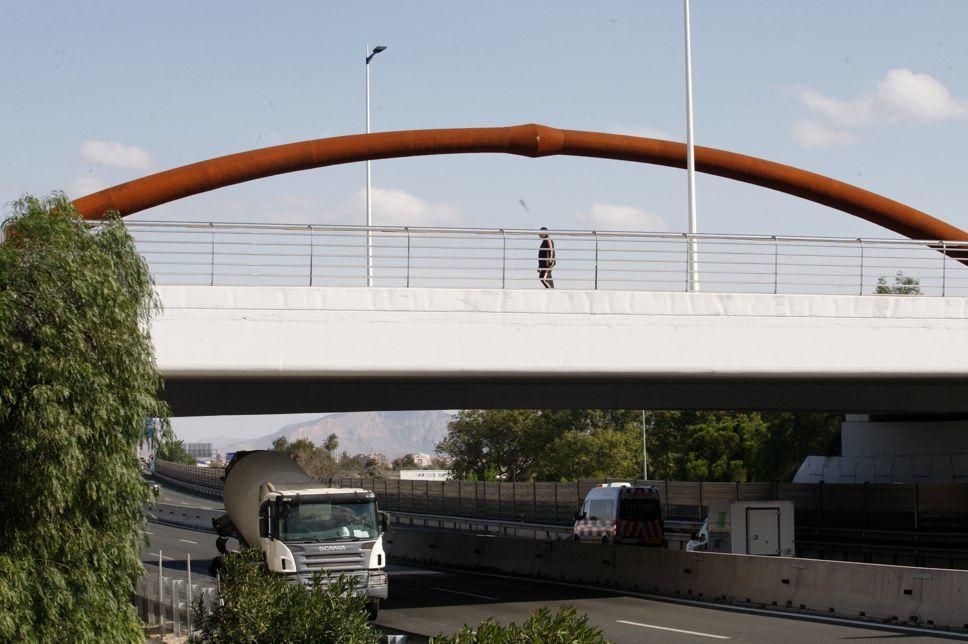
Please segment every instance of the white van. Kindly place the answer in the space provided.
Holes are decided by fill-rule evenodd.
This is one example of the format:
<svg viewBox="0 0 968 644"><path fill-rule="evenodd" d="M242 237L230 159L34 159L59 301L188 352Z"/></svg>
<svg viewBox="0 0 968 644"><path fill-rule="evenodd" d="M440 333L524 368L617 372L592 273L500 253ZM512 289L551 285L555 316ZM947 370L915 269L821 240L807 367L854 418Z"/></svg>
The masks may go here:
<svg viewBox="0 0 968 644"><path fill-rule="evenodd" d="M610 483L599 485L588 492L580 511L576 513L573 538L577 542L612 544L632 544L659 547L665 546L664 531L659 492L655 486L633 486L629 483Z"/></svg>

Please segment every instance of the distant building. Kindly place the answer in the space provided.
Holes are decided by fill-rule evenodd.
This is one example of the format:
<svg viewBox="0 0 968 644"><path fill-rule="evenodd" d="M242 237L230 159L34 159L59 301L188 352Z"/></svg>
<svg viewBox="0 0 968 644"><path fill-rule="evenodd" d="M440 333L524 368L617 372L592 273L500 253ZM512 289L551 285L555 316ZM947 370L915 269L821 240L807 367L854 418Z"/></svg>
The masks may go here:
<svg viewBox="0 0 968 644"><path fill-rule="evenodd" d="M211 443L185 443L184 446L185 450L196 460L204 459L205 460L212 459L214 455L213 444Z"/></svg>
<svg viewBox="0 0 968 644"><path fill-rule="evenodd" d="M416 453L412 455L413 461L415 466L419 468L424 468L431 467L433 463L433 460L431 455L424 453Z"/></svg>
<svg viewBox="0 0 968 644"><path fill-rule="evenodd" d="M368 459L371 459L379 465L383 467L387 467L389 465L389 461L385 455L381 453L369 453L364 456Z"/></svg>

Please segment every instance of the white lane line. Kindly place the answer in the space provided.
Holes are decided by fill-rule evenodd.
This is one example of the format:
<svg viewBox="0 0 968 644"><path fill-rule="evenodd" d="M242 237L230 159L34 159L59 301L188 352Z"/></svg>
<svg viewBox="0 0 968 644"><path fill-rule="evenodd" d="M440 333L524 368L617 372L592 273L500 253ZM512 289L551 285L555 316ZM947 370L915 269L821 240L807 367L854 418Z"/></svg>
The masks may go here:
<svg viewBox="0 0 968 644"><path fill-rule="evenodd" d="M705 633L679 629L635 622L623 620L615 620L619 623L658 630L674 632L708 638L717 639L731 639L730 637L726 636Z"/></svg>
<svg viewBox="0 0 968 644"><path fill-rule="evenodd" d="M890 625L863 619L855 619L823 616L790 610L766 609L716 603L709 601L692 600L676 597L631 591L620 591L584 584L529 578L507 574L491 573L438 566L430 567L423 568L451 573L516 581L526 581L530 583L582 589L619 597L633 597L665 603L744 614L761 615L775 618L829 624L839 624L879 631L894 633L919 634L935 636L943 634L950 636L952 632L935 628ZM417 568L417 563L409 565Z"/></svg>
<svg viewBox="0 0 968 644"><path fill-rule="evenodd" d="M145 530L146 531L142 531L143 533L144 534L149 535L153 535L153 533Z"/></svg>
<svg viewBox="0 0 968 644"><path fill-rule="evenodd" d="M471 597L481 599L493 601L498 601L498 598L489 596L482 595L461 591L454 590L438 587L430 587L430 590L434 590L442 592Z"/></svg>
<svg viewBox="0 0 968 644"><path fill-rule="evenodd" d="M160 555L157 553L148 553L148 554L156 559ZM165 560L170 560L168 561L174 560L170 557L162 555L162 559Z"/></svg>
<svg viewBox="0 0 968 644"><path fill-rule="evenodd" d="M179 538L178 540L186 543L193 544L197 545L197 542L195 541L188 540Z"/></svg>

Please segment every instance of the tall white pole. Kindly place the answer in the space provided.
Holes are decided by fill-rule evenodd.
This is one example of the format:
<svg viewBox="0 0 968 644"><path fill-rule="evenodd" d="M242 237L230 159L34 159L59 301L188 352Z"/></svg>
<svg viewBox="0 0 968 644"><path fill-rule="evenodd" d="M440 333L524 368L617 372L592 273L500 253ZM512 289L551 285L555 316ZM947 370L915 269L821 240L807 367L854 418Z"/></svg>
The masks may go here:
<svg viewBox="0 0 968 644"><path fill-rule="evenodd" d="M366 224L367 228L366 237L366 277L367 287L372 286L372 242L370 228L372 224L371 195L371 172L370 161L366 160ZM370 86L369 75L369 47L366 43L364 52L365 68L365 130L366 134L370 134L370 107L369 90Z"/></svg>
<svg viewBox="0 0 968 644"><path fill-rule="evenodd" d="M646 427L645 418L646 414L645 410L642 410L642 430L643 452L643 480L648 480L647 453L647 444Z"/></svg>
<svg viewBox="0 0 968 644"><path fill-rule="evenodd" d="M693 109L691 51L690 18L690 0L684 0L685 44L687 123L687 161L689 224L689 232L691 236L689 243L689 291L699 291L699 274L697 241L694 236L697 232L694 154Z"/></svg>

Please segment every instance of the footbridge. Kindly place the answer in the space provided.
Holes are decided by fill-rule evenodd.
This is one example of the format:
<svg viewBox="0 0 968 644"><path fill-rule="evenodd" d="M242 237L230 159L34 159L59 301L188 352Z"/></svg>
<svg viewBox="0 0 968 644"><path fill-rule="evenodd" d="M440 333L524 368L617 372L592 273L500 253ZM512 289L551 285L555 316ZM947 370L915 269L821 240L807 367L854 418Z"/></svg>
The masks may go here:
<svg viewBox="0 0 968 644"><path fill-rule="evenodd" d="M823 410L869 413L968 413L968 269L936 248L958 242L886 240L549 231L556 244L555 290L543 289L536 276L538 231L159 223L128 223L158 282L163 309L151 329L168 399L176 415L236 414L339 410L455 408L671 408ZM688 247L695 240L700 250L703 292L687 292ZM367 286L366 238L373 248L372 286Z"/></svg>

